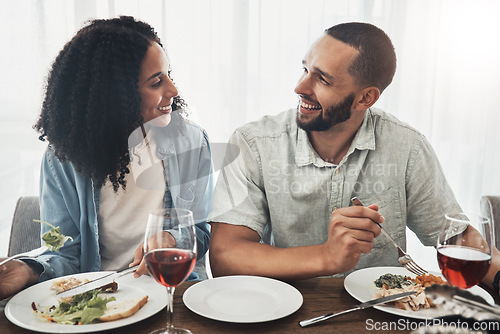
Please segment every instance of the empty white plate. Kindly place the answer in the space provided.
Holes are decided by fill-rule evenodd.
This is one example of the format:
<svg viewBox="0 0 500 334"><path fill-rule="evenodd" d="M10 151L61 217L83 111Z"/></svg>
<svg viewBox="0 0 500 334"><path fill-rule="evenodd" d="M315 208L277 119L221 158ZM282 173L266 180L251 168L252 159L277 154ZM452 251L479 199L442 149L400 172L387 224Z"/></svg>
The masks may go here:
<svg viewBox="0 0 500 334"><path fill-rule="evenodd" d="M184 304L193 312L208 318L221 321L239 323L251 323L275 320L291 314L300 308L303 302L303 298L300 292L294 287L281 281L264 277L250 276L226 276L199 282L188 288L183 295Z"/></svg>

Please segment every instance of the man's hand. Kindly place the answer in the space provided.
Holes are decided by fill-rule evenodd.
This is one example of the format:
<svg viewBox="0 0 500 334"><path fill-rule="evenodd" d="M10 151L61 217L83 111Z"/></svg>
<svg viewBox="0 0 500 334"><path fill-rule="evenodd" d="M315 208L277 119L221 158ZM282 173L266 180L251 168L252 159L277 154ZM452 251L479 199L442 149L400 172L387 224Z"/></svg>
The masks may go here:
<svg viewBox="0 0 500 334"><path fill-rule="evenodd" d="M384 219L382 215L378 212L378 206L374 204L367 207L353 206L333 211L330 220L328 241L324 245L327 251L327 258L331 258L331 270L336 273L347 272L355 267L362 253L369 253L373 247L374 240L381 232L380 228L376 223L383 223Z"/></svg>
<svg viewBox="0 0 500 334"><path fill-rule="evenodd" d="M35 283L38 281L39 275L35 274L31 268L24 262L19 260L11 260L4 265L0 266L0 299L3 299L12 296L27 286Z"/></svg>
<svg viewBox="0 0 500 334"><path fill-rule="evenodd" d="M148 272L145 262L143 258L144 254L143 247L144 249L144 243L141 243L137 248L135 252L133 262L129 264L129 267L136 266L134 265L140 264L137 270L133 274L135 278L137 278ZM176 242L175 239L169 232L163 231L162 241L162 245L156 245L156 237L151 237L150 247L151 249L160 248L171 248L176 246Z"/></svg>

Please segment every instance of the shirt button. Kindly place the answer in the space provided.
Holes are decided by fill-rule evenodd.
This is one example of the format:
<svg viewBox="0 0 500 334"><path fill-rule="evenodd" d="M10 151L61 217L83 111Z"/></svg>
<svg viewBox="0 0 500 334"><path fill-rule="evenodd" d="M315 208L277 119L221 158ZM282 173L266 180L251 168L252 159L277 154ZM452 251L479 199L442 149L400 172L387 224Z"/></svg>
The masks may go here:
<svg viewBox="0 0 500 334"><path fill-rule="evenodd" d="M335 206L333 207L333 211L337 210L338 208L339 207Z"/></svg>

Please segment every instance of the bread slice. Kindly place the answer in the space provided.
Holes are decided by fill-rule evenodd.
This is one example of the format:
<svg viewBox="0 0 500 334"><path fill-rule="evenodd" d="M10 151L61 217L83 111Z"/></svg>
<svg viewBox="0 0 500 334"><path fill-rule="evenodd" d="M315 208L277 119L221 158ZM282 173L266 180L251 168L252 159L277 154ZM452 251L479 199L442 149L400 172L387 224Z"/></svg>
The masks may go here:
<svg viewBox="0 0 500 334"><path fill-rule="evenodd" d="M121 301L111 302L107 304L107 308L104 314L98 319L106 322L108 321L112 321L131 316L144 306L148 299L148 296L139 296L134 298Z"/></svg>

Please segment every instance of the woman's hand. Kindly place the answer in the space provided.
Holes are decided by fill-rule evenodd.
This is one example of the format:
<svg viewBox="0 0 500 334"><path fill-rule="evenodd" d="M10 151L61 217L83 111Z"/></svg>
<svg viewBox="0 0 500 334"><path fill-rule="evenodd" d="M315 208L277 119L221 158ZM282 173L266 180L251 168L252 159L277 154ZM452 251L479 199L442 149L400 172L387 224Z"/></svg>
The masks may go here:
<svg viewBox="0 0 500 334"><path fill-rule="evenodd" d="M8 297L12 296L27 286L35 283L39 280L39 275L33 272L33 271L25 262L18 260L11 260L4 265L0 266L0 300Z"/></svg>
<svg viewBox="0 0 500 334"><path fill-rule="evenodd" d="M141 243L136 250L134 254L134 261L128 266L131 267L139 264L138 268L133 274L135 278L137 278L148 272L144 259L144 252L143 248L145 243ZM157 246L155 241L150 242L151 248L171 248L176 246L176 242L173 236L167 231L163 231L163 236L162 234L161 241L162 245ZM154 240L160 239L155 237L150 238Z"/></svg>

